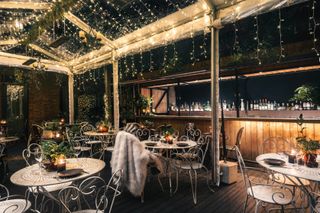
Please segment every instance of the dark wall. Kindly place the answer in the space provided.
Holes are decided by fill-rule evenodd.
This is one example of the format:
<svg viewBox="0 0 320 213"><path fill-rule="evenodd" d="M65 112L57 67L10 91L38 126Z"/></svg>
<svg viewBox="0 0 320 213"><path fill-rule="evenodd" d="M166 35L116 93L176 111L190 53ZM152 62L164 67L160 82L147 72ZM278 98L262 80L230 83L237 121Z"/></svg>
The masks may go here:
<svg viewBox="0 0 320 213"><path fill-rule="evenodd" d="M239 86L240 98L251 100L256 100L260 99L265 98L279 102L285 102L289 100L293 95L296 88L304 84L309 84L320 88L320 70L313 71L291 74L287 74L268 76L261 77L239 78ZM186 102L187 103L198 102L205 103L210 100L210 83L205 83L203 84L195 84L181 87L181 91L182 103ZM227 100L228 103L233 102L235 98L236 84L236 80L225 80L220 82L220 95L222 100Z"/></svg>

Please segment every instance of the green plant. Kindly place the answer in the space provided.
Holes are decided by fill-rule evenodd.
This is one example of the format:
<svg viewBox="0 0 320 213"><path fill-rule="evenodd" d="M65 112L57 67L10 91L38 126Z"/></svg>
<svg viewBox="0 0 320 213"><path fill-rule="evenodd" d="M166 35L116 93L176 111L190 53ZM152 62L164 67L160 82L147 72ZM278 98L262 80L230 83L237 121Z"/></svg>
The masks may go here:
<svg viewBox="0 0 320 213"><path fill-rule="evenodd" d="M74 155L72 148L69 143L61 142L63 143L58 144L54 141L48 140L42 140L40 144L42 148L44 156L45 159L54 160L61 155L63 155L67 157L73 157Z"/></svg>
<svg viewBox="0 0 320 213"><path fill-rule="evenodd" d="M315 87L314 87L310 85L301 85L300 87L296 88L294 92L294 96L289 100L293 101L312 102L314 102L315 96Z"/></svg>
<svg viewBox="0 0 320 213"><path fill-rule="evenodd" d="M306 154L314 153L316 150L320 148L320 143L319 141L307 138L304 131L307 128L303 126L304 123L303 114L300 114L297 120L297 125L299 126L299 130L298 131L299 135L296 139L297 142L299 147L300 147L302 152Z"/></svg>

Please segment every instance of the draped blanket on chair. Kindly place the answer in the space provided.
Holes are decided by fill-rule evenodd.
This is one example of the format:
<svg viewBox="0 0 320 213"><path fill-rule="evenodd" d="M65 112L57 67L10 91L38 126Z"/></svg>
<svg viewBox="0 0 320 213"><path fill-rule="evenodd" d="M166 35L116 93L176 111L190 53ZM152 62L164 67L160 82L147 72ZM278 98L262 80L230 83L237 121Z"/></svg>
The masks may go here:
<svg viewBox="0 0 320 213"><path fill-rule="evenodd" d="M149 151L145 149L143 144L141 144L138 138L131 134L124 131L120 131L117 135L113 153L112 154L111 164L112 172L118 171L119 169L123 169L123 183L126 188L135 196L140 196L144 189L146 179L147 175L147 167L149 163L154 162L157 168L161 173L163 170L162 163L158 157Z"/></svg>

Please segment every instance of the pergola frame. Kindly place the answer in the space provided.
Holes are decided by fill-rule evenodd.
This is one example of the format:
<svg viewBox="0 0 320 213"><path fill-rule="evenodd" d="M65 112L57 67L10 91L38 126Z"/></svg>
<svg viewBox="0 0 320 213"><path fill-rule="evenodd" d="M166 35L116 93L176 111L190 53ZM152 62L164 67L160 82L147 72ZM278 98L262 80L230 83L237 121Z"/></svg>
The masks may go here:
<svg viewBox="0 0 320 213"><path fill-rule="evenodd" d="M199 32L211 30L211 76L212 130L212 142L211 147L213 171L212 176L213 181L218 185L220 181L219 160L219 109L218 105L219 101L219 31L224 25L246 17L259 14L290 5L306 1L307 0L258 0L240 0L232 1L234 4L225 4L225 0L199 0L195 3L144 27L112 41L93 28L70 12L65 13L64 17L74 24L80 29L90 34L95 37L99 36L104 46L98 50L93 51L68 62L68 66L64 59L57 56L31 43L30 47L46 55L56 61L42 60L48 67L48 71L60 72L69 75L69 121L74 122L74 96L73 79L75 74L80 74L92 69L98 68L107 64L113 64L114 120L115 129L119 130L119 104L118 81L118 60L127 55L139 53L144 51L186 38L190 37ZM46 3L16 2L8 1L0 3L0 8L45 10L50 9L51 5ZM1 59L1 57L6 57L12 60L5 65L27 68L21 65L28 57L4 53L0 52L0 61L6 61ZM18 40L11 40L9 41L0 41L0 45L16 44Z"/></svg>

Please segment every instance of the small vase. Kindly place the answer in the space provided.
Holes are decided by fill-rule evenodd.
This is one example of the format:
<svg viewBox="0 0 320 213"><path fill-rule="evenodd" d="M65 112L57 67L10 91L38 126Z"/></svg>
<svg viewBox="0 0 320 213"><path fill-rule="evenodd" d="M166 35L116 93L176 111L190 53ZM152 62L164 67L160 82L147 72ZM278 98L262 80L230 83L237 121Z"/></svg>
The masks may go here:
<svg viewBox="0 0 320 213"><path fill-rule="evenodd" d="M316 168L318 167L318 163L316 162L317 156L317 154L308 153L304 155L304 159L306 166L312 168Z"/></svg>

